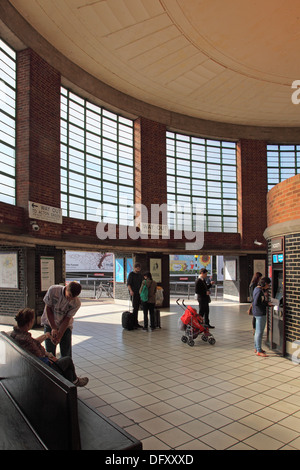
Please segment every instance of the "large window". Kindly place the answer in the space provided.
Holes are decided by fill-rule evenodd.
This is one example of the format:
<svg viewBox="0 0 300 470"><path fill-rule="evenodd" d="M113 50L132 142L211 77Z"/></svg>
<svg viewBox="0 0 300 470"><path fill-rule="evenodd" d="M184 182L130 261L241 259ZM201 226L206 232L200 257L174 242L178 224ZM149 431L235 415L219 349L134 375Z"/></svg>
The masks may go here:
<svg viewBox="0 0 300 470"><path fill-rule="evenodd" d="M15 158L16 150L16 53L4 41L0 39L0 77L1 75L0 84L0 161L0 178L1 182L0 189L0 201L11 204L16 204L16 156Z"/></svg>
<svg viewBox="0 0 300 470"><path fill-rule="evenodd" d="M192 220L190 228L195 229L196 206L203 207L204 217L204 230L212 232L237 232L237 197L236 162L236 143L226 142L167 132L167 174L168 208L191 207ZM169 228L176 228L176 218L173 213L169 218Z"/></svg>
<svg viewBox="0 0 300 470"><path fill-rule="evenodd" d="M133 207L134 199L134 163L133 140L133 121L106 110L86 100L62 87L61 92L61 194L63 214L67 216L88 220L103 221L115 224L120 222L122 210L129 206Z"/></svg>
<svg viewBox="0 0 300 470"><path fill-rule="evenodd" d="M300 173L300 145L285 145L281 144L275 145L275 144L267 145L267 155L268 177L268 191L275 185L295 175Z"/></svg>

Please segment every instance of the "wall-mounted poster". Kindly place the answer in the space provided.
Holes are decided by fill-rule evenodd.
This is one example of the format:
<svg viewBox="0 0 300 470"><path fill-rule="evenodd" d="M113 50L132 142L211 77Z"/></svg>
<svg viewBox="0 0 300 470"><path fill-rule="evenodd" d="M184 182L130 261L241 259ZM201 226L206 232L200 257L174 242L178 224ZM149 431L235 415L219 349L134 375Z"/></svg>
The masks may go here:
<svg viewBox="0 0 300 470"><path fill-rule="evenodd" d="M126 261L126 281L131 271L133 271L133 259L131 258L127 258Z"/></svg>
<svg viewBox="0 0 300 470"><path fill-rule="evenodd" d="M114 257L112 253L100 252L71 251L66 251L66 272L69 273L83 272L88 273L108 273L113 272Z"/></svg>
<svg viewBox="0 0 300 470"><path fill-rule="evenodd" d="M124 283L124 258L116 258L115 263L115 278L116 282Z"/></svg>
<svg viewBox="0 0 300 470"><path fill-rule="evenodd" d="M162 281L162 263L161 259L158 258L158 259L151 258L150 261L150 271L152 275L153 280L157 282L157 283L161 283Z"/></svg>
<svg viewBox="0 0 300 470"><path fill-rule="evenodd" d="M40 259L41 284L41 291L46 291L50 288L49 287L55 284L55 270L54 257L45 257L41 256Z"/></svg>
<svg viewBox="0 0 300 470"><path fill-rule="evenodd" d="M261 274L264 276L265 276L266 270L266 261L263 259L255 259L253 262L253 274L257 272L263 273Z"/></svg>
<svg viewBox="0 0 300 470"><path fill-rule="evenodd" d="M226 260L225 265L225 280L237 281L236 280L236 260Z"/></svg>
<svg viewBox="0 0 300 470"><path fill-rule="evenodd" d="M0 288L14 289L18 289L18 256L17 252L0 252Z"/></svg>

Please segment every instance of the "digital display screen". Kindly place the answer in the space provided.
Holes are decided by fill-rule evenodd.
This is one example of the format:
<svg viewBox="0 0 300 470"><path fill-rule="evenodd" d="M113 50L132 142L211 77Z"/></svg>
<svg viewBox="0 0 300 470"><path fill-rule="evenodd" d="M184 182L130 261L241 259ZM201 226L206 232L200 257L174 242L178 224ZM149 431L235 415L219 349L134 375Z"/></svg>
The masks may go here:
<svg viewBox="0 0 300 470"><path fill-rule="evenodd" d="M283 263L284 257L283 253L279 254L273 254L273 263L275 264L279 263Z"/></svg>

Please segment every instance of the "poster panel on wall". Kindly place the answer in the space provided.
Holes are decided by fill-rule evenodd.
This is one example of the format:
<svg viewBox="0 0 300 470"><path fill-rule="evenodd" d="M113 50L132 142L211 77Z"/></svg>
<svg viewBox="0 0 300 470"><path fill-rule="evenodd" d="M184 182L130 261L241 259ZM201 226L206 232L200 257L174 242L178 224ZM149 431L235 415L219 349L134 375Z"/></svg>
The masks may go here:
<svg viewBox="0 0 300 470"><path fill-rule="evenodd" d="M17 252L0 252L0 288L14 289L18 289L18 256Z"/></svg>
<svg viewBox="0 0 300 470"><path fill-rule="evenodd" d="M124 258L116 258L115 263L115 278L116 282L124 283Z"/></svg>

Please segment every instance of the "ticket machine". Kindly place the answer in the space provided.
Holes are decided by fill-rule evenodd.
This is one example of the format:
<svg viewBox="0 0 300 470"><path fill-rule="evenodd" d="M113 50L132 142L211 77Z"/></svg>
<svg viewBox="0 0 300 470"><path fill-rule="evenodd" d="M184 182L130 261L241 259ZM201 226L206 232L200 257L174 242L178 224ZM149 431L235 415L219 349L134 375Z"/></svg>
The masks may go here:
<svg viewBox="0 0 300 470"><path fill-rule="evenodd" d="M272 240L271 248L272 264L272 286L271 301L274 306L270 309L268 331L268 343L270 348L285 356L285 300L284 277L284 238L279 238L281 239Z"/></svg>

